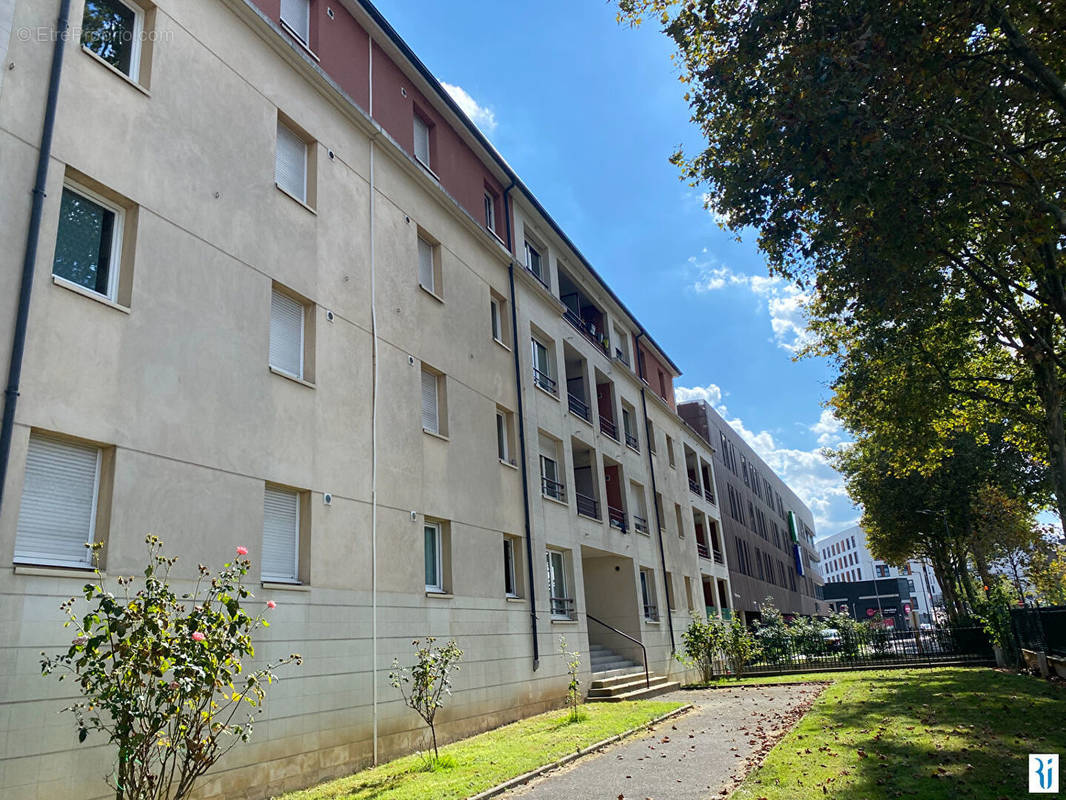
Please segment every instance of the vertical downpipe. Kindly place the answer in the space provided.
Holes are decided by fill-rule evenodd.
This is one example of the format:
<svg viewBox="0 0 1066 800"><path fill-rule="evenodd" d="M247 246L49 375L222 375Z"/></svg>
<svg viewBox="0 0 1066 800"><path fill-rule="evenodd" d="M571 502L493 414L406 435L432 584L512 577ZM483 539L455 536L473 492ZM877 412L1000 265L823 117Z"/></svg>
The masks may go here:
<svg viewBox="0 0 1066 800"><path fill-rule="evenodd" d="M655 508L655 521L658 537L662 568L663 585L666 592L667 607L666 612L672 654L676 652L676 647L671 610L669 606L670 594L670 588L666 582L666 566L665 551L662 530L660 523L660 510L655 473L651 449L649 431L649 423L646 398L646 388L641 386L642 410L644 421L648 463L653 492L653 501ZM635 353L640 377L644 382L643 368L643 361ZM642 330L636 335L635 344L639 349L639 341L644 334Z"/></svg>
<svg viewBox="0 0 1066 800"><path fill-rule="evenodd" d="M373 764L378 765L378 690L377 579L377 425L378 375L378 330L376 322L375 283L375 175L374 171L375 139L372 135L369 145L369 205L370 285L373 375L372 380L372 419L371 500L372 568L371 583L372 605L372 680ZM368 33L368 59L369 115L373 123L373 39Z"/></svg>
<svg viewBox="0 0 1066 800"><path fill-rule="evenodd" d="M56 23L54 52L51 67L47 98L28 228L12 344L2 420L0 424L0 507L2 507L3 491L6 480L23 359L35 264L39 241L40 228L55 121L59 87L68 27L70 0L61 0L59 12Z"/></svg>

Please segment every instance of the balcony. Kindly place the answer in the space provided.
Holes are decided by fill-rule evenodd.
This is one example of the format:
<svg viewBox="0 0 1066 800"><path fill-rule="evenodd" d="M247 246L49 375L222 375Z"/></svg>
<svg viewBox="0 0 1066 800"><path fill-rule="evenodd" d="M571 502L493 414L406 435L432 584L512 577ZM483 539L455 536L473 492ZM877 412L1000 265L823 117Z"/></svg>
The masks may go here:
<svg viewBox="0 0 1066 800"><path fill-rule="evenodd" d="M575 619L575 603L573 598L563 597L550 597L550 609L552 618L559 619L567 619L571 620Z"/></svg>
<svg viewBox="0 0 1066 800"><path fill-rule="evenodd" d="M644 617L646 621L659 622L659 612L656 604L648 603L644 603L643 605Z"/></svg>
<svg viewBox="0 0 1066 800"><path fill-rule="evenodd" d="M569 410L576 415L588 422L591 422L591 411L588 405L579 397L572 393L568 393L568 400Z"/></svg>
<svg viewBox="0 0 1066 800"><path fill-rule="evenodd" d="M633 514L633 524L634 528L638 533L649 534L649 530L648 521L644 518Z"/></svg>
<svg viewBox="0 0 1066 800"><path fill-rule="evenodd" d="M639 439L634 435L626 431L625 436L625 441L628 446L635 451L639 452Z"/></svg>
<svg viewBox="0 0 1066 800"><path fill-rule="evenodd" d="M557 382L552 378L535 367L533 369L534 383L543 390L553 395L558 396Z"/></svg>
<svg viewBox="0 0 1066 800"><path fill-rule="evenodd" d="M605 353L608 353L608 345L606 337L601 333L597 332L594 325L586 322L575 312L571 309L567 308L563 315L564 319L587 339Z"/></svg>
<svg viewBox="0 0 1066 800"><path fill-rule="evenodd" d="M623 533L627 532L626 514L624 510L611 506L607 506L609 524Z"/></svg>
<svg viewBox="0 0 1066 800"><path fill-rule="evenodd" d="M702 497L703 495L702 489L699 483L690 477L688 480L688 484L691 492L697 495Z"/></svg>
<svg viewBox="0 0 1066 800"><path fill-rule="evenodd" d="M616 441L619 441L618 434L618 430L617 425L611 420L601 415L600 420L600 431Z"/></svg>
<svg viewBox="0 0 1066 800"><path fill-rule="evenodd" d="M711 559L711 553L709 548L707 544L701 541L697 541L697 549L699 557L707 559Z"/></svg>
<svg viewBox="0 0 1066 800"><path fill-rule="evenodd" d="M601 519L598 502L595 498L576 492L575 497L578 514L592 519L599 520Z"/></svg>
<svg viewBox="0 0 1066 800"><path fill-rule="evenodd" d="M713 494L709 489L705 489L703 493L706 500L712 504L716 504L715 498Z"/></svg>
<svg viewBox="0 0 1066 800"><path fill-rule="evenodd" d="M542 486L542 495L564 503L566 502L565 485L542 476L541 484Z"/></svg>
<svg viewBox="0 0 1066 800"><path fill-rule="evenodd" d="M713 554L713 559L715 563L720 565L724 565L724 559L721 551L717 549L714 549Z"/></svg>

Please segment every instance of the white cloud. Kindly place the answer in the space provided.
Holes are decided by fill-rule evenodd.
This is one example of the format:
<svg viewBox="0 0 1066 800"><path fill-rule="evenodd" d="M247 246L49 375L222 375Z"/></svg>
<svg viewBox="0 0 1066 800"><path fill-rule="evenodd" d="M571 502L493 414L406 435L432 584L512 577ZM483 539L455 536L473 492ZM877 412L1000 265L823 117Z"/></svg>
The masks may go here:
<svg viewBox="0 0 1066 800"><path fill-rule="evenodd" d="M723 401L724 393L715 383L702 387L675 387L675 395L679 403L702 399L710 404L812 511L818 535L832 534L858 522L858 516L849 499L841 476L831 465L822 453L822 448L838 446L843 443L844 430L828 410L823 411L818 421L806 427L812 433L817 435L817 447L807 450L784 446L768 430L752 431L740 418L730 414Z"/></svg>
<svg viewBox="0 0 1066 800"><path fill-rule="evenodd" d="M704 250L701 254L702 258L690 257L688 263L691 289L701 294L725 289L729 287L740 287L752 293L758 301L758 308L762 308L764 303L769 314L774 340L781 348L794 353L810 342L810 336L806 324L805 305L810 296L780 277L739 273L724 265Z"/></svg>
<svg viewBox="0 0 1066 800"><path fill-rule="evenodd" d="M465 113L484 134L491 134L495 130L497 123L494 113L491 108L481 105L464 89L460 86L447 83L442 81L442 85Z"/></svg>
<svg viewBox="0 0 1066 800"><path fill-rule="evenodd" d="M722 227L727 227L729 223L728 215L720 212L710 205L711 201L711 195L705 192L702 196L702 200L705 207L711 215L716 224Z"/></svg>

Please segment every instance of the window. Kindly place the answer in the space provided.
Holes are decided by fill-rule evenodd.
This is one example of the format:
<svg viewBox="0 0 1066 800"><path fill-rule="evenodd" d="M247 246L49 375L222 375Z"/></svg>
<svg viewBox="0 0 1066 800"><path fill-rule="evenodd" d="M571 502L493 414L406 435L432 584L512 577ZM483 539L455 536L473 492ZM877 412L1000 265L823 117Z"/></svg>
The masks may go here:
<svg viewBox="0 0 1066 800"><path fill-rule="evenodd" d="M673 577L668 570L665 574L665 582L668 605L668 609L672 610L676 609L674 586L673 585Z"/></svg>
<svg viewBox="0 0 1066 800"><path fill-rule="evenodd" d="M669 467L676 468L676 463L673 439L667 434L666 440Z"/></svg>
<svg viewBox="0 0 1066 800"><path fill-rule="evenodd" d="M310 338L306 334L308 320L313 319L309 313L309 307L299 300L275 285L271 290L269 364L272 369L288 376L301 380L311 380L313 376L308 357Z"/></svg>
<svg viewBox="0 0 1066 800"><path fill-rule="evenodd" d="M491 231L495 233L496 229L495 211L496 197L490 192L486 191L484 195L484 200L485 222L487 228Z"/></svg>
<svg viewBox="0 0 1066 800"><path fill-rule="evenodd" d="M651 570L644 568L640 568L640 586L644 617L648 621L659 621L659 614L656 602L656 594L654 586L654 574Z"/></svg>
<svg viewBox="0 0 1066 800"><path fill-rule="evenodd" d="M552 353L549 346L535 337L531 337L534 378L534 382L537 386L553 395L557 395L557 388Z"/></svg>
<svg viewBox="0 0 1066 800"><path fill-rule="evenodd" d="M275 180L278 187L302 203L308 204L308 142L279 118L277 125Z"/></svg>
<svg viewBox="0 0 1066 800"><path fill-rule="evenodd" d="M15 563L32 563L56 566L87 567L92 565L92 554L85 544L95 542L102 457L102 450L96 446L71 442L38 433L31 433L27 450L24 482L16 532L14 559Z"/></svg>
<svg viewBox="0 0 1066 800"><path fill-rule="evenodd" d="M289 30L305 44L309 45L310 15L310 0L281 0L281 20Z"/></svg>
<svg viewBox="0 0 1066 800"><path fill-rule="evenodd" d="M116 301L123 237L124 209L92 191L68 180L64 186L60 203L60 212L53 266L53 275L112 301Z"/></svg>
<svg viewBox="0 0 1066 800"><path fill-rule="evenodd" d="M639 439L637 435L634 420L634 413L632 409L623 403L622 408L622 417L623 427L626 444L631 448L639 451Z"/></svg>
<svg viewBox="0 0 1066 800"><path fill-rule="evenodd" d="M692 584L691 577L685 576L684 579L685 592L687 607L691 611L694 607L693 603Z"/></svg>
<svg viewBox="0 0 1066 800"><path fill-rule="evenodd" d="M301 502L299 493L289 490L266 487L264 499L263 549L261 572L262 581L298 583Z"/></svg>
<svg viewBox="0 0 1066 800"><path fill-rule="evenodd" d="M675 504L675 511L678 534L679 538L683 539L685 535L684 520L681 505L676 503Z"/></svg>
<svg viewBox="0 0 1066 800"><path fill-rule="evenodd" d="M630 487L631 493L635 507L633 521L634 527L638 533L649 535L648 515L645 492L643 487L635 482L631 482Z"/></svg>
<svg viewBox="0 0 1066 800"><path fill-rule="evenodd" d="M490 291L490 317L492 336L496 342L507 347L510 339L509 328L510 321L507 311L507 301L494 291Z"/></svg>
<svg viewBox="0 0 1066 800"><path fill-rule="evenodd" d="M496 413L496 427L498 454L499 460L508 464L515 465L515 460L513 455L514 431L513 414L505 409L497 408Z"/></svg>
<svg viewBox="0 0 1066 800"><path fill-rule="evenodd" d="M443 293L441 269L441 257L440 246L420 230L417 238L418 260L418 273L420 286L436 296L441 297Z"/></svg>
<svg viewBox="0 0 1066 800"><path fill-rule="evenodd" d="M139 80L140 54L144 28L144 10L137 5L116 0L86 0L83 17L81 41L82 46L134 81Z"/></svg>
<svg viewBox="0 0 1066 800"><path fill-rule="evenodd" d="M549 549L546 556L547 562L547 571L548 591L551 617L555 619L574 619L574 600L569 596L568 581L566 570L566 554L558 550Z"/></svg>
<svg viewBox="0 0 1066 800"><path fill-rule="evenodd" d="M876 576L880 578L885 578L890 577L890 571L888 565L883 565L877 564L875 567Z"/></svg>
<svg viewBox="0 0 1066 800"><path fill-rule="evenodd" d="M518 584L518 572L516 566L517 561L516 556L516 549L517 541L515 537L507 536L503 536L504 574L505 596L515 598L519 597Z"/></svg>
<svg viewBox="0 0 1066 800"><path fill-rule="evenodd" d="M414 117L414 156L426 167L431 168L430 125L424 120L416 114Z"/></svg>
<svg viewBox="0 0 1066 800"><path fill-rule="evenodd" d="M425 522L424 527L425 583L425 591L440 593L444 593L443 566L443 543L442 526L436 522Z"/></svg>
<svg viewBox="0 0 1066 800"><path fill-rule="evenodd" d="M615 357L627 366L630 366L629 348L628 337L622 329L615 325L613 327L615 343Z"/></svg>
<svg viewBox="0 0 1066 800"><path fill-rule="evenodd" d="M542 494L553 499L565 502L565 488L560 479L560 472L558 462L558 443L541 433L539 437L540 451L540 461L542 484Z"/></svg>
<svg viewBox="0 0 1066 800"><path fill-rule="evenodd" d="M653 422L649 418L647 421L647 430L646 432L647 436L648 448L653 454L657 454L656 436Z"/></svg>
<svg viewBox="0 0 1066 800"><path fill-rule="evenodd" d="M548 282L547 274L540 250L527 240L525 243L526 269L539 279L541 283L547 286Z"/></svg>
<svg viewBox="0 0 1066 800"><path fill-rule="evenodd" d="M424 431L442 436L446 435L446 419L444 397L445 382L444 376L423 365L421 376L422 424Z"/></svg>

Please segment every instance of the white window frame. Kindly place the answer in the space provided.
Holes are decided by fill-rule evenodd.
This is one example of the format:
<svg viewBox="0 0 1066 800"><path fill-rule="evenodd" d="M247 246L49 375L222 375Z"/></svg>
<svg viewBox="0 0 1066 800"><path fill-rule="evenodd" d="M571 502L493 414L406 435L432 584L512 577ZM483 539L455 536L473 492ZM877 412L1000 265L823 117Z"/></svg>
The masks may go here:
<svg viewBox="0 0 1066 800"><path fill-rule="evenodd" d="M298 2L302 4L304 16L303 25L302 27L306 34L302 34L295 22L287 19L284 15L286 0L282 0L279 15L281 22L283 22L288 31L292 33L296 38L306 46L310 47L310 14L311 0L287 0L290 2Z"/></svg>
<svg viewBox="0 0 1066 800"><path fill-rule="evenodd" d="M536 371L545 376L555 385L555 391L552 392L535 380L535 385L543 390L552 394L558 395L558 380L554 366L554 346L550 346L541 340L534 333L531 338L532 361L533 367ZM545 353L542 361L538 354L538 346Z"/></svg>
<svg viewBox="0 0 1066 800"><path fill-rule="evenodd" d="M566 552L551 548L547 548L546 555L549 611L552 619L572 619L569 614L558 614L554 612L552 598L575 600L568 596L567 575ZM555 570L553 563L553 556L558 557L558 571ZM561 594L553 594L553 588L561 588Z"/></svg>
<svg viewBox="0 0 1066 800"><path fill-rule="evenodd" d="M421 287L435 296L439 296L440 292L438 277L437 261L438 257L437 245L433 241L419 233L417 239L418 279ZM423 260L425 253L428 253L428 281L424 269L426 265Z"/></svg>
<svg viewBox="0 0 1066 800"><path fill-rule="evenodd" d="M486 190L484 193L485 217L486 228L494 233L496 229L495 212L495 196L490 192Z"/></svg>
<svg viewBox="0 0 1066 800"><path fill-rule="evenodd" d="M307 139L279 116L277 122L277 128L275 148L275 184L281 190L306 205L308 200L309 143ZM282 185L279 179L278 170L281 152L282 131L296 141L302 145L302 179L299 193L295 192L290 188Z"/></svg>
<svg viewBox="0 0 1066 800"><path fill-rule="evenodd" d="M418 162L428 169L432 170L431 163L431 128L430 124L416 113L413 116L414 143L413 152L414 156ZM424 145L425 157L419 154L421 138L424 138Z"/></svg>
<svg viewBox="0 0 1066 800"><path fill-rule="evenodd" d="M658 619L647 615L647 610L648 606L654 606L658 612L657 592L654 582L654 574L652 570L648 568L641 567L639 570L639 575L642 605L642 614L645 621L657 622L661 617L661 613Z"/></svg>
<svg viewBox="0 0 1066 800"><path fill-rule="evenodd" d="M426 582L425 591L433 593L444 593L443 568L443 551L442 540L443 536L441 523L432 521L423 521L423 538L425 538L426 531L432 528L434 532L435 558L435 575L436 581L431 584ZM425 563L423 572L425 572Z"/></svg>
<svg viewBox="0 0 1066 800"><path fill-rule="evenodd" d="M18 556L18 522L21 518L22 510L22 499L16 523L16 538L14 564L31 564L62 567L85 568L93 565L92 552L87 546L84 550L84 558L80 560L68 560L54 557L44 553L30 553ZM96 542L96 525L98 513L102 462L103 452L102 448L96 447L96 458L91 502L89 512L89 524L87 534L87 545ZM31 432L31 439L36 438L73 448L92 449L92 445L76 442L69 442L43 433ZM25 483L22 498L25 499Z"/></svg>
<svg viewBox="0 0 1066 800"><path fill-rule="evenodd" d="M273 309L275 296L280 297L283 301L295 304L300 307L299 354L299 371L294 373L282 366L275 364L269 356L269 341L268 345L268 363L272 369L283 374L304 381L305 366L306 330L307 305L291 295L283 291L275 284L271 293L270 336L272 340L274 333L274 314Z"/></svg>
<svg viewBox="0 0 1066 800"><path fill-rule="evenodd" d="M125 0L114 0L119 4L127 8L134 13L134 25L132 33L132 44L130 58L130 73L124 73L109 62L104 62L120 73L126 75L132 82L139 83L139 72L141 57L141 44L144 34L145 11L139 4ZM83 43L82 47L98 58L102 58Z"/></svg>
<svg viewBox="0 0 1066 800"><path fill-rule="evenodd" d="M518 590L516 562L515 547L515 538L506 535L503 537L504 553L504 580L505 596L509 598L516 598L520 597ZM512 590L510 591L506 590L509 582Z"/></svg>
<svg viewBox="0 0 1066 800"><path fill-rule="evenodd" d="M543 283L547 284L547 277L544 273L544 267L545 257L541 251L542 249L532 243L528 239L524 242L526 261L526 269L540 279ZM532 257L534 253L537 257L539 269L534 271L532 264Z"/></svg>
<svg viewBox="0 0 1066 800"><path fill-rule="evenodd" d="M422 425L423 431L440 436L442 435L441 388L442 375L423 366L420 378L420 397L422 401L420 405L422 413ZM434 382L435 416L434 420L435 424L432 428L427 426L425 398L426 376L430 376Z"/></svg>
<svg viewBox="0 0 1066 800"><path fill-rule="evenodd" d="M295 495L295 520L292 575L271 574L261 571L261 578L262 582L299 584L300 534L302 514L303 513L301 493L294 490L267 485L264 492L264 505L267 492L273 492L279 494ZM265 539L265 520L263 534Z"/></svg>
<svg viewBox="0 0 1066 800"><path fill-rule="evenodd" d="M498 456L501 461L510 464L514 464L510 451L510 428L508 412L502 410L497 407L496 414Z"/></svg>
<svg viewBox="0 0 1066 800"><path fill-rule="evenodd" d="M562 485L562 482L558 480L559 474L558 460L542 453L541 452L540 459L541 475L543 479L547 479L555 484ZM550 463L554 476L550 477L546 468Z"/></svg>
<svg viewBox="0 0 1066 800"><path fill-rule="evenodd" d="M108 268L108 286L106 295L53 273L53 278L65 285L75 287L106 299L112 302L116 302L122 258L122 250L125 215L125 208L71 179L66 177L62 187L73 192L113 213L115 217L112 229L112 238ZM57 225L56 235L58 244L59 229Z"/></svg>
<svg viewBox="0 0 1066 800"><path fill-rule="evenodd" d="M492 333L493 339L500 344L504 344L503 339L503 335L502 304L499 299L494 296L490 295L490 317L493 328Z"/></svg>

